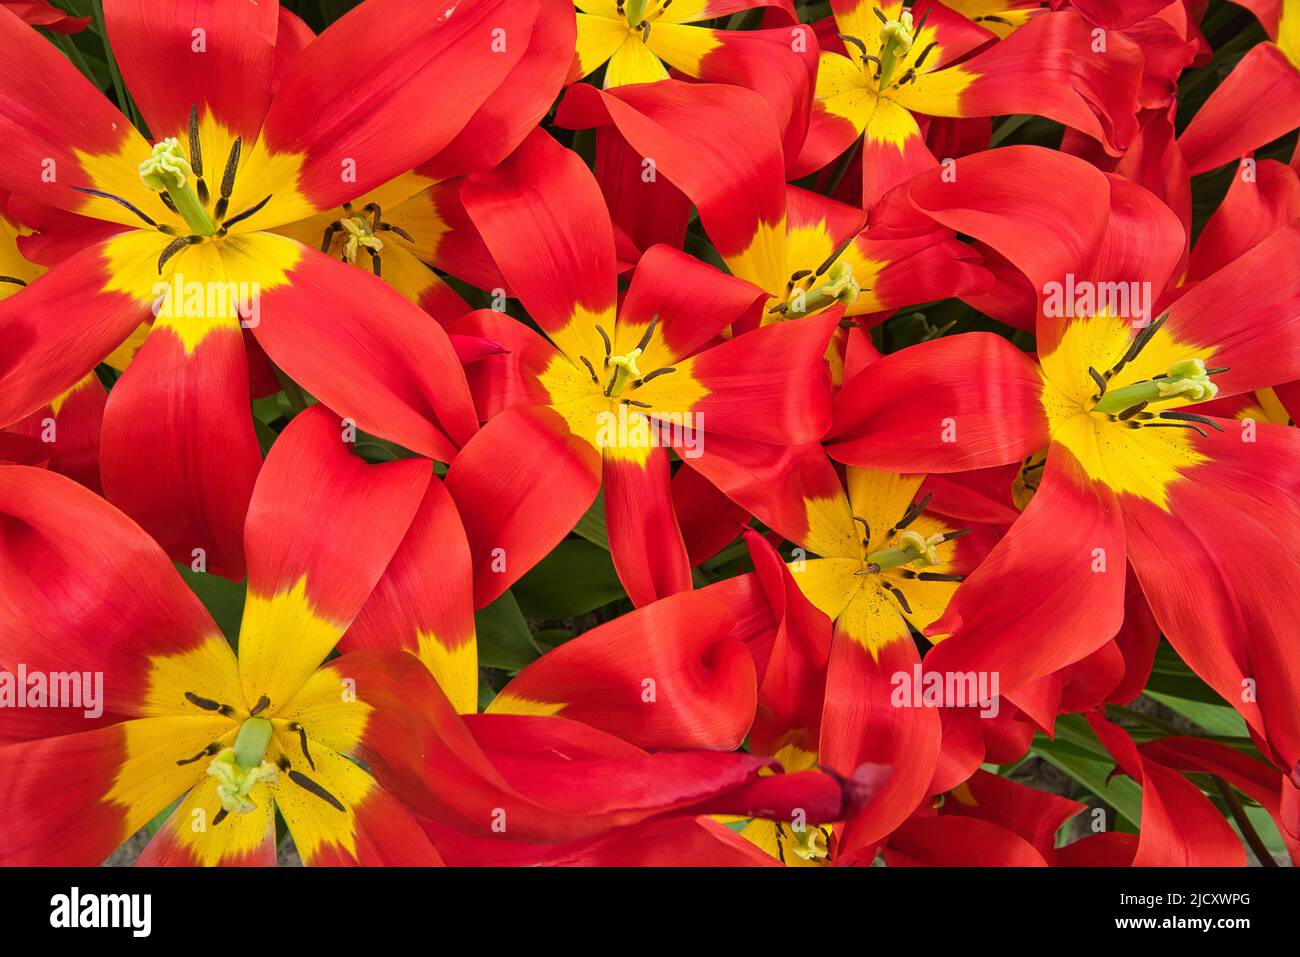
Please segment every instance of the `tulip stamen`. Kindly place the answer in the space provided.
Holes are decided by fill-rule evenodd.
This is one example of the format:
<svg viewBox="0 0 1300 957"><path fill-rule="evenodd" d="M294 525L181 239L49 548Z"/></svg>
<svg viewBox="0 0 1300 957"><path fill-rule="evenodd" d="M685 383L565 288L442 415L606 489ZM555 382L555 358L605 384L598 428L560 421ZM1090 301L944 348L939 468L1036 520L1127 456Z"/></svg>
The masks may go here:
<svg viewBox="0 0 1300 957"><path fill-rule="evenodd" d="M934 493L927 493L920 502L914 502L906 511L903 516L895 526L890 529L888 535L891 536L910 525L918 517L922 514L932 499Z"/></svg>
<svg viewBox="0 0 1300 957"><path fill-rule="evenodd" d="M651 342L659 320L658 313L651 320L636 346L626 354L613 356L611 340L600 325L595 326L605 344L606 349L605 368L609 369L612 365L613 370L605 384L602 394L607 398L618 398L629 384L632 390L659 376L676 371L674 367L665 367L642 374L637 362Z"/></svg>
<svg viewBox="0 0 1300 957"><path fill-rule="evenodd" d="M192 757L175 761L178 766L184 766L198 761L205 757L217 754L221 749L220 743L212 742L205 747Z"/></svg>
<svg viewBox="0 0 1300 957"><path fill-rule="evenodd" d="M904 594L901 590L891 583L887 582L883 582L884 586L894 597L898 602L904 612L909 615L913 613L911 608Z"/></svg>
<svg viewBox="0 0 1300 957"><path fill-rule="evenodd" d="M853 516L853 521L861 524L863 529L862 546L864 549L868 548L871 535L870 526L866 519L858 516Z"/></svg>
<svg viewBox="0 0 1300 957"><path fill-rule="evenodd" d="M86 187L72 186L73 190L97 197L110 200L122 206L142 220L146 225L170 235L176 235L175 227L161 225L133 204L123 198L101 190Z"/></svg>
<svg viewBox="0 0 1300 957"><path fill-rule="evenodd" d="M187 691L183 695L189 702L206 711L213 711L218 712L224 716L231 717L237 713L233 707L198 695L192 692Z"/></svg>
<svg viewBox="0 0 1300 957"><path fill-rule="evenodd" d="M297 732L299 739L300 748L310 767L315 771L315 764L309 752L307 732L304 726L298 722L292 722L286 726L289 730Z"/></svg>
<svg viewBox="0 0 1300 957"><path fill-rule="evenodd" d="M209 199L209 191L203 175L203 162L199 129L197 105L192 103L189 120L189 143L190 165L196 180L195 189L200 202L206 206Z"/></svg>
<svg viewBox="0 0 1300 957"><path fill-rule="evenodd" d="M289 770L288 778L310 793L324 801L341 812L346 812L344 805L333 795L318 783L309 778L301 772L294 770Z"/></svg>
<svg viewBox="0 0 1300 957"><path fill-rule="evenodd" d="M327 226L322 239L321 251L328 254L335 238L341 234L344 238L340 251L340 261L356 264L357 255L364 249L371 259L372 270L375 275L382 277L381 255L385 244L376 234L387 231L393 232L407 241L414 243L414 239L403 228L382 221L382 209L377 203L369 203L358 214L350 202L343 204L342 208L346 215Z"/></svg>
<svg viewBox="0 0 1300 957"><path fill-rule="evenodd" d="M27 282L18 278L6 276L0 276L0 283L5 283L14 284L23 287L27 286Z"/></svg>

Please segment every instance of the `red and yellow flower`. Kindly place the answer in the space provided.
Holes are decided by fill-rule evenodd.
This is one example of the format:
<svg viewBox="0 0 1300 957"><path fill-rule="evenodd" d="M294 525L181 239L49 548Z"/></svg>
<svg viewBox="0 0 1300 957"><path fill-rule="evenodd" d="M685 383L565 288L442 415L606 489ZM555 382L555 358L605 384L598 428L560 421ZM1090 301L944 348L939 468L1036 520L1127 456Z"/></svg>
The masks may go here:
<svg viewBox="0 0 1300 957"><path fill-rule="evenodd" d="M813 120L800 168L805 171L819 169L862 138L863 201L869 209L886 190L938 162L927 146L916 116L968 117L1026 113L1045 116L1075 128L1098 140L1110 154L1120 155L1137 132L1137 95L1144 62L1138 46L1117 32L1104 31L1101 49L1091 24L1074 12L1064 11L1037 16L985 50L994 35L939 3L919 2L906 9L902 1L833 0L834 32L842 41L844 53L822 51Z"/></svg>
<svg viewBox="0 0 1300 957"><path fill-rule="evenodd" d="M0 130L14 142L0 160L0 186L52 206L126 227L70 256L0 309L4 348L0 420L8 424L27 416L82 379L156 311L148 339L114 389L105 410L101 462L106 495L144 525L174 557L189 562L202 554L208 570L238 578L244 574L239 532L261 456L247 402L248 374L242 325L284 373L366 429L430 456L449 460L477 428L461 365L444 331L385 284L276 231L365 195L439 154L473 157L498 148L520 125L481 107L527 56L537 0L462 0L437 15L399 1L369 0L308 44L291 28L277 67L278 4L207 0L196 7L111 0L104 15L121 71L158 143L153 147L54 49L14 16L0 11L0 30L7 54L0 72ZM357 64L365 64L365 96L355 95ZM364 210L367 224L382 224L382 209ZM527 115L540 91L518 101Z"/></svg>
<svg viewBox="0 0 1300 957"><path fill-rule="evenodd" d="M691 587L690 566L669 493L669 446L720 488L741 481L759 484L778 467L782 446L816 440L829 422L829 378L821 358L839 315L832 311L802 326L783 324L719 342L721 332L753 311L758 296L752 286L667 247L655 247L643 256L620 304L613 229L596 182L578 158L538 130L497 171L471 176L463 192L466 207L514 292L548 339L507 315L484 310L467 317L453 329L501 342L510 354L483 359L471 374L486 426L454 461L446 480L465 522L474 554L475 600L479 607L494 599L552 549L590 506L602 484L611 550L621 581L638 605ZM768 482L767 496L783 494Z"/></svg>
<svg viewBox="0 0 1300 957"><path fill-rule="evenodd" d="M1039 294L1038 364L1001 338L970 333L913 347L880 360L841 393L828 442L833 458L860 466L958 471L1020 460L1036 471L1033 498L1008 533L961 589L932 631L952 634L933 651L937 664L1000 671L1004 694L1093 652L1116 633L1123 618L1126 562L1131 563L1160 628L1188 664L1243 715L1270 759L1288 775L1300 758L1300 731L1289 703L1300 680L1300 659L1286 645L1294 610L1286 585L1300 570L1294 550L1273 547L1300 529L1293 478L1300 444L1294 429L1216 419L1188 407L1293 380L1300 371L1300 230L1286 225L1184 293L1170 284L1185 243L1178 219L1146 190L1059 153L1018 147L964 159L955 184L921 176L908 190L913 202L941 222L988 242L1021 270ZM1148 286L1158 318L1093 307L1055 311L1046 302L1068 277L1076 283ZM1026 593L1035 595L1036 615L1022 613Z"/></svg>

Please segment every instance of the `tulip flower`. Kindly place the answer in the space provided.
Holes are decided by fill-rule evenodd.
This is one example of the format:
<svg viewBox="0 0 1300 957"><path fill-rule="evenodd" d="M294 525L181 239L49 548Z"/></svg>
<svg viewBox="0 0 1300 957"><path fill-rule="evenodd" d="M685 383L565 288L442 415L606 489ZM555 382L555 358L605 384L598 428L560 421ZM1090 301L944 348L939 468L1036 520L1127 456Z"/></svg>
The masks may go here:
<svg viewBox="0 0 1300 957"><path fill-rule="evenodd" d="M691 587L690 566L670 502L668 447L711 480L717 472L776 475L783 446L817 439L829 419L829 379L821 358L839 315L833 311L796 330L793 324L757 330L719 343L718 334L752 310L757 295L751 286L664 246L642 256L623 302L618 303L613 229L595 181L576 156L538 130L495 172L470 176L463 193L465 205L514 292L548 339L507 315L484 310L465 318L453 330L502 342L510 355L485 359L474 368L474 386L486 426L453 462L446 481L464 520L473 550L476 606L487 604L551 550L593 502L603 482L610 547L621 581L637 605ZM780 497L782 489L769 481L765 492Z"/></svg>
<svg viewBox="0 0 1300 957"><path fill-rule="evenodd" d="M394 0L368 0L292 56L274 85L279 4L208 0L196 6L109 0L104 14L122 74L155 138L152 146L58 52L18 19L0 10L6 65L0 73L0 129L13 144L0 160L0 187L64 210L128 227L68 257L25 291L22 306L1 305L0 422L18 421L82 379L143 321L154 318L148 339L116 387L105 409L101 458L105 494L156 536L175 558L236 579L244 574L239 532L261 456L246 398L249 388L242 325L283 373L363 428L424 454L448 460L477 427L462 369L444 331L380 280L274 231L362 196L457 144L486 101L524 58L539 5L533 0L462 0L436 15ZM382 209L370 209L357 229L362 250L366 228L383 230ZM366 63L368 98L355 97L355 64Z"/></svg>

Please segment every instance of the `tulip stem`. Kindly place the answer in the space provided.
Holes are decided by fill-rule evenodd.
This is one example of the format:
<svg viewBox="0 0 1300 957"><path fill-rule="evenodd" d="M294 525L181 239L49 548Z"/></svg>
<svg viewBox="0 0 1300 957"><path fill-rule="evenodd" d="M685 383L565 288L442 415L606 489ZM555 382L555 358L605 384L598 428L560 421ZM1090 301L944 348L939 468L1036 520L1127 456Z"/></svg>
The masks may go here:
<svg viewBox="0 0 1300 957"><path fill-rule="evenodd" d="M1253 825L1234 789L1221 776L1215 775L1213 779L1244 839L1263 867L1275 867L1279 866Z"/></svg>

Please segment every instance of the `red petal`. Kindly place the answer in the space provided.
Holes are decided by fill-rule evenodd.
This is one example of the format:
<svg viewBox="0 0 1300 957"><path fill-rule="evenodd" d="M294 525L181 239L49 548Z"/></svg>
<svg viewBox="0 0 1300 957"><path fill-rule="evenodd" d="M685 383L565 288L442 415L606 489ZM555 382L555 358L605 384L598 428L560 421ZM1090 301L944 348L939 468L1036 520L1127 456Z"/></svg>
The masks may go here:
<svg viewBox="0 0 1300 957"><path fill-rule="evenodd" d="M473 558L475 606L481 608L500 595L547 554L570 531L595 498L600 485L601 463L599 451L585 439L575 437L559 414L543 406L521 406L501 412L455 457L445 481L463 519Z"/></svg>
<svg viewBox="0 0 1300 957"><path fill-rule="evenodd" d="M703 592L689 592L658 600L566 642L526 668L503 689L487 710L495 714L558 714L619 736L643 748L733 750L741 744L754 719L757 692L753 661L744 646L730 634L734 621L728 609Z"/></svg>

